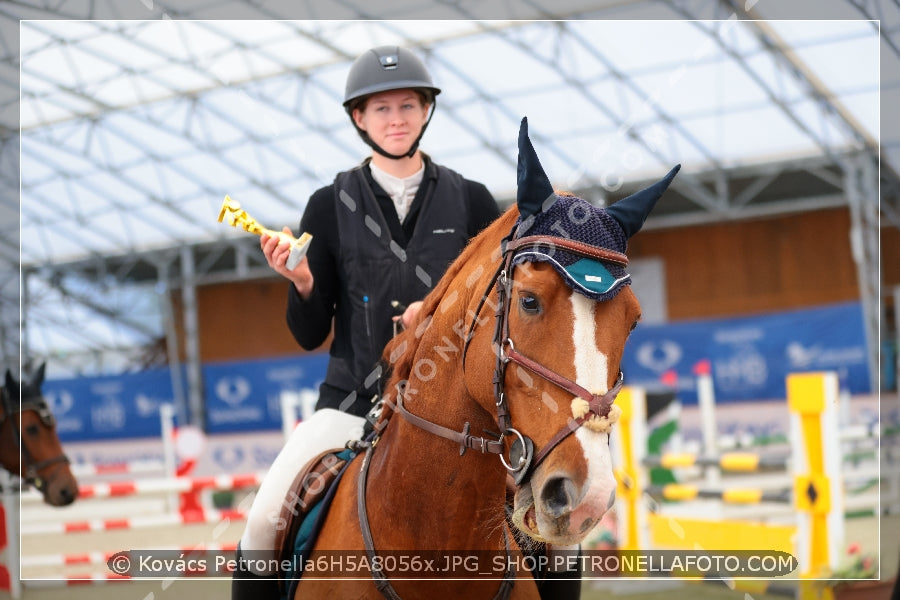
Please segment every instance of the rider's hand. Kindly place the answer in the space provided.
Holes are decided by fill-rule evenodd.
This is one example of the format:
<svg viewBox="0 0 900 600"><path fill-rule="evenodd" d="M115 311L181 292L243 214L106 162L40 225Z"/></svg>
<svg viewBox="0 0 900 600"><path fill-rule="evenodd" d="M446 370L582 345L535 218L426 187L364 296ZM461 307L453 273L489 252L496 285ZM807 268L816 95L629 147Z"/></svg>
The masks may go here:
<svg viewBox="0 0 900 600"><path fill-rule="evenodd" d="M274 236L263 233L260 240L260 245L269 266L278 273L291 281L303 299L307 299L312 291L314 282L313 276L309 268L308 260L305 256L293 270L287 269L286 262L290 254L291 246L289 241L279 236ZM285 226L283 232L292 236L292 232L289 227Z"/></svg>
<svg viewBox="0 0 900 600"><path fill-rule="evenodd" d="M422 307L423 303L422 301L416 301L411 303L400 317L400 320L404 328L408 328L415 320Z"/></svg>

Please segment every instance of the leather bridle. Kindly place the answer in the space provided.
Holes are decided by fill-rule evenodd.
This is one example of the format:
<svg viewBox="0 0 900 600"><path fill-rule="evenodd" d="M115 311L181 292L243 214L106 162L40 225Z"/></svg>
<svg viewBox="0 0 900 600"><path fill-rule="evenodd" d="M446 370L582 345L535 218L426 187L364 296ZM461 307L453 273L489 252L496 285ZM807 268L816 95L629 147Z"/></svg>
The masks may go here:
<svg viewBox="0 0 900 600"><path fill-rule="evenodd" d="M396 408L403 418L417 427L460 444L460 456L469 448L499 455L502 463L518 485L528 477L556 446L593 417L607 417L614 401L623 385L623 373L619 371L615 385L604 394L594 394L573 381L517 351L509 332L509 316L515 265L512 261L518 252L527 249L561 249L587 258L627 266L628 260L624 254L562 237L538 235L517 238L512 234L501 241L501 262L483 294L466 334L462 354L463 371L469 344L473 338L479 315L493 288L497 287L498 299L495 317L495 330L492 343L496 357L493 383L498 426L501 433L492 439L470 435L470 424L466 422L461 432L447 428L410 413L403 404L402 392L397 391ZM533 441L512 426L508 403L504 388L506 369L511 361L588 403L588 412L577 418L571 418L535 456ZM515 436L511 445L509 462L504 456L504 439L508 436Z"/></svg>
<svg viewBox="0 0 900 600"><path fill-rule="evenodd" d="M8 389L4 387L2 391L2 402L4 413L0 420L1 428L7 419L11 419L11 426L15 439L15 445L21 449L21 464L24 468L20 476L27 483L34 485L42 494L46 493L46 479L41 476L40 472L51 466L69 464L69 459L64 453L42 461L35 461L31 452L21 435L19 419L11 418L17 414L28 411L33 411L37 413L43 424L47 427L52 427L54 423L54 418L45 400L42 396L23 397L20 403L14 402Z"/></svg>

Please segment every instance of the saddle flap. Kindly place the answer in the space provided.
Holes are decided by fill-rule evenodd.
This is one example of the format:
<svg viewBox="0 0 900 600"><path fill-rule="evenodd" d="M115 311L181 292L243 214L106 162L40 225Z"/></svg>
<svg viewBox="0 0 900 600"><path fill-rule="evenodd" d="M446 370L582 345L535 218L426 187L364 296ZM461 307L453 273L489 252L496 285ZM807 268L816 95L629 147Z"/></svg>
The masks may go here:
<svg viewBox="0 0 900 600"><path fill-rule="evenodd" d="M327 493L335 479L348 460L338 455L346 450L342 448L336 448L321 453L304 465L295 477L283 502L279 522L280 526L276 532L275 547L281 560L292 559L296 536L305 518L309 513Z"/></svg>

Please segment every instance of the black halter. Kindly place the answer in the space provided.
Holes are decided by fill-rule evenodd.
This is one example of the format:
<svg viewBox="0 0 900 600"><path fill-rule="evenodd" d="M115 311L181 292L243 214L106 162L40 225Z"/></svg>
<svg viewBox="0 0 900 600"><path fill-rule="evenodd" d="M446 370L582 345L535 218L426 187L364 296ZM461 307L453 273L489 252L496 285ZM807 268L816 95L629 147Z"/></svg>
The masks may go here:
<svg viewBox="0 0 900 600"><path fill-rule="evenodd" d="M46 481L39 473L49 467L55 465L69 464L69 459L64 453L52 458L41 461L35 462L31 452L21 435L19 419L11 419L11 429L15 437L15 443L20 449L22 472L20 476L26 483L34 485L40 492L45 493ZM44 426L53 428L55 421L43 395L22 397L19 402L15 402L8 388L4 387L1 395L4 414L0 420L0 427L12 416L23 412L30 411L36 412Z"/></svg>

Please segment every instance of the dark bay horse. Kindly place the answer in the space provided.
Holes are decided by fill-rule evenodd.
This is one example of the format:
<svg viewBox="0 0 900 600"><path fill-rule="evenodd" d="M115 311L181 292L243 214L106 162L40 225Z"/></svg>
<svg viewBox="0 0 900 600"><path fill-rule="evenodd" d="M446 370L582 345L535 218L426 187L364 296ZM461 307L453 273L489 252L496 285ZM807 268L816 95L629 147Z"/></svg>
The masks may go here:
<svg viewBox="0 0 900 600"><path fill-rule="evenodd" d="M72 503L78 495L78 487L56 432L54 418L41 391L46 366L42 364L28 382L17 382L9 370L6 371L5 382L2 392L2 413L0 417L0 463L8 471L23 478L27 482L33 484L41 493L45 502L53 506L64 506Z"/></svg>
<svg viewBox="0 0 900 600"><path fill-rule="evenodd" d="M518 544L579 545L613 504L615 485L608 436L621 410L613 403L623 381L619 366L626 340L641 316L639 302L630 288L625 246L675 176L678 166L658 183L603 210L576 197L555 194L534 152L524 119L519 133L518 203L472 241L425 300L417 324L393 339L383 354L391 370L383 398L385 403L373 436L363 443L344 473L307 563L312 566L296 584L295 598L538 598L537 588ZM472 569L448 574L433 553L450 553L458 563L470 556ZM369 570L344 561L347 550L365 558Z"/></svg>

